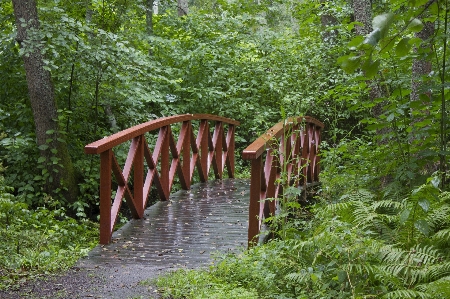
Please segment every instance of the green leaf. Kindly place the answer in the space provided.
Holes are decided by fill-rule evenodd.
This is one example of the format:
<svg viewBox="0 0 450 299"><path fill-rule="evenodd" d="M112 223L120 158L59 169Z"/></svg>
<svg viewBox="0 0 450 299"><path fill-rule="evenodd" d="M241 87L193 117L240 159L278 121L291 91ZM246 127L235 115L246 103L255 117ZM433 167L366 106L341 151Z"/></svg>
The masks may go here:
<svg viewBox="0 0 450 299"><path fill-rule="evenodd" d="M348 56L343 56L338 59L338 63L340 63L342 68L347 72L350 73L354 72L358 67L359 67L361 58L359 56L355 56L347 55Z"/></svg>
<svg viewBox="0 0 450 299"><path fill-rule="evenodd" d="M368 34L364 41L365 44L370 44L368 45L376 46L380 40L381 38L381 31L379 28L375 28L370 34Z"/></svg>
<svg viewBox="0 0 450 299"><path fill-rule="evenodd" d="M400 220L400 224L404 224L408 219L411 211L410 209L406 209L401 212L399 222Z"/></svg>
<svg viewBox="0 0 450 299"><path fill-rule="evenodd" d="M418 205L426 212L428 212L430 206L430 202L426 199L422 199L418 201Z"/></svg>
<svg viewBox="0 0 450 299"><path fill-rule="evenodd" d="M378 72L380 64L380 61L378 60L374 61L370 60L367 60L362 66L362 68L365 72L366 77L371 78L375 76Z"/></svg>
<svg viewBox="0 0 450 299"><path fill-rule="evenodd" d="M56 131L54 130L47 130L46 133L48 135L52 134Z"/></svg>
<svg viewBox="0 0 450 299"><path fill-rule="evenodd" d="M418 219L420 220L416 220L414 224L415 228L418 230L426 236L428 236L430 232L430 228L428 222L422 219Z"/></svg>
<svg viewBox="0 0 450 299"><path fill-rule="evenodd" d="M354 38L348 43L348 47L350 48L357 47L364 41L364 37L362 36L358 36Z"/></svg>
<svg viewBox="0 0 450 299"><path fill-rule="evenodd" d="M386 119L389 123L390 122L393 121L395 117L394 113L392 113L388 115Z"/></svg>
<svg viewBox="0 0 450 299"><path fill-rule="evenodd" d="M396 55L402 57L408 55L412 46L409 42L410 39L408 38L403 38L397 45L395 51L396 51Z"/></svg>
<svg viewBox="0 0 450 299"><path fill-rule="evenodd" d="M413 32L420 32L422 29L424 25L423 25L422 21L416 18L414 18L410 23L408 26L408 30L409 29Z"/></svg>
<svg viewBox="0 0 450 299"><path fill-rule="evenodd" d="M376 31L377 28L380 32L380 39L384 38L386 36L390 26L391 25L394 18L394 14L390 12L391 13L386 13L375 17L372 22L373 27Z"/></svg>
<svg viewBox="0 0 450 299"><path fill-rule="evenodd" d="M44 157L39 157L37 162L40 163L42 163L46 161L46 158Z"/></svg>
<svg viewBox="0 0 450 299"><path fill-rule="evenodd" d="M46 150L50 147L46 144L42 144L44 145L40 145L38 148L41 150Z"/></svg>
<svg viewBox="0 0 450 299"><path fill-rule="evenodd" d="M431 180L431 183L436 189L440 187L439 186L441 182L441 180L439 176L433 176Z"/></svg>

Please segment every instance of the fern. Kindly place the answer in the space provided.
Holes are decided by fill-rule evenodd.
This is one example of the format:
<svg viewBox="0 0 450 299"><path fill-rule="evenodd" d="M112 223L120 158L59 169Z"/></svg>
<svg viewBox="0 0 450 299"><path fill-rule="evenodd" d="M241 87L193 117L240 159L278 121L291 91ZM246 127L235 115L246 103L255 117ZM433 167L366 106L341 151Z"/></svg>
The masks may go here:
<svg viewBox="0 0 450 299"><path fill-rule="evenodd" d="M433 282L446 277L448 279L450 279L450 262L445 262L444 264L440 264L434 265L431 267L427 269L423 276L423 282Z"/></svg>
<svg viewBox="0 0 450 299"><path fill-rule="evenodd" d="M438 231L436 234L433 235L432 240L434 242L440 246L443 247L448 247L450 244L450 228L449 228Z"/></svg>
<svg viewBox="0 0 450 299"><path fill-rule="evenodd" d="M433 298L437 299L450 298L450 277L445 277L445 278L429 283L418 285L416 288L417 290L428 294Z"/></svg>
<svg viewBox="0 0 450 299"><path fill-rule="evenodd" d="M430 212L427 218L427 222L430 223L433 228L437 229L441 229L449 226L450 224L450 206L448 205L444 205L437 208Z"/></svg>
<svg viewBox="0 0 450 299"><path fill-rule="evenodd" d="M424 292L417 291L404 289L405 290L396 290L385 294L382 298L391 299L412 299L421 298L423 299L432 298L430 295Z"/></svg>

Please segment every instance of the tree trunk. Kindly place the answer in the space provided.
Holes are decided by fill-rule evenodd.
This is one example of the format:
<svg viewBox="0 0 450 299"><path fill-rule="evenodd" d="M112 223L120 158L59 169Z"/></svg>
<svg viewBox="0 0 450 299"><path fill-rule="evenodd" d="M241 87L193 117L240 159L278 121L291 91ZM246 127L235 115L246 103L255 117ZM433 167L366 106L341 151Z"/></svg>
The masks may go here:
<svg viewBox="0 0 450 299"><path fill-rule="evenodd" d="M335 16L332 15L326 12L325 12L321 14L321 23L323 28L322 33L322 39L324 43L330 43L334 44L337 40L338 32L336 29L330 30L329 27L338 25L339 23ZM322 7L326 7L327 1L325 0L320 0Z"/></svg>
<svg viewBox="0 0 450 299"><path fill-rule="evenodd" d="M359 22L363 24L363 26L355 26L355 30L357 35L365 36L370 33L373 29L372 22L372 9L371 0L353 0L353 9L355 21ZM372 101L383 96L383 92L381 86L377 80L372 80L367 83L370 89L369 93L369 97L371 101ZM372 114L376 119L383 113L382 104L376 104L372 109ZM382 130L377 133L381 134L387 130Z"/></svg>
<svg viewBox="0 0 450 299"><path fill-rule="evenodd" d="M422 111L415 111L411 108L411 126L414 126L425 118L429 111L426 107L430 105L432 100L430 91L422 91L422 85L427 81L422 78L432 72L432 64L430 55L433 53L433 47L430 41L434 34L435 24L431 22L424 22L424 26L420 32L416 33L416 37L420 38L422 41L420 49L416 48L413 50L420 56L413 60L411 78L411 90L410 99L411 103L421 101ZM414 128L409 137L411 142L414 141L419 141L421 132L421 128ZM426 173L432 173L438 169L438 165L432 163L428 163L424 166ZM420 99L420 94L424 94L428 97L424 101ZM429 53L421 54L421 50L429 48ZM427 5L429 5L435 0L430 0Z"/></svg>
<svg viewBox="0 0 450 299"><path fill-rule="evenodd" d="M427 59L422 56L413 60L412 69L412 77L411 86L412 90L410 96L410 101L415 101L419 100L421 82L423 81L422 77L431 73L432 69L432 64L431 59ZM426 22L422 30L415 35L423 41L421 47L423 49L430 48L432 52L432 46L429 42L429 39L433 36L435 27L434 23ZM415 49L416 54L419 49ZM423 104L428 104L427 102Z"/></svg>
<svg viewBox="0 0 450 299"><path fill-rule="evenodd" d="M39 22L38 18L37 5L35 0L12 0L17 28L17 40L21 48L24 47L24 42L28 41L27 46L32 45L23 58L30 101L34 119L37 144L41 151L41 156L46 159L44 163L46 171L49 175L44 191L53 196L62 194L70 204L77 199L78 189L76 182L74 169L68 151L66 143L60 142L62 136L60 135L59 130L57 110L51 78L50 72L44 69L43 55L41 53L39 46L39 40L35 40L31 41L28 35L29 30L39 30Z"/></svg>
<svg viewBox="0 0 450 299"><path fill-rule="evenodd" d="M152 36L153 34L153 14L154 0L146 0L146 8L145 6L146 14L146 28L148 36Z"/></svg>
<svg viewBox="0 0 450 299"><path fill-rule="evenodd" d="M372 25L372 12L371 1L369 0L353 0L353 9L355 21L363 24L363 26L359 25L355 26L356 34L358 35L362 35L364 36L368 34L373 30Z"/></svg>
<svg viewBox="0 0 450 299"><path fill-rule="evenodd" d="M184 16L188 14L188 0L178 0L178 16Z"/></svg>

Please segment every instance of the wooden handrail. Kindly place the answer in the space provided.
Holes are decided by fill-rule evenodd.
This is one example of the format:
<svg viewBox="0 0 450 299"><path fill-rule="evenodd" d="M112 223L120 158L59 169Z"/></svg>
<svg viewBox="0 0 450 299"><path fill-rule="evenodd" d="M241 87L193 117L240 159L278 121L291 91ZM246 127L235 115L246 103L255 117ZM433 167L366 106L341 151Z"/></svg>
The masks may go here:
<svg viewBox="0 0 450 299"><path fill-rule="evenodd" d="M230 178L234 177L234 152L235 148L234 139L235 126L239 125L238 121L218 116L206 114L184 114L156 119L127 129L97 141L85 146L85 154L100 154L100 244L107 244L111 242L112 233L117 219L123 198L125 198L132 215L136 219L142 218L153 182L162 201L169 198L176 174L182 189L189 190L191 185L195 168L197 168L200 181L206 182L212 165L216 179L222 178L225 167ZM131 143L125 164L122 171L113 152L113 148L131 139ZM151 151L144 134L159 129L157 140ZM173 136L171 125L182 123L177 142ZM115 176L118 186L115 197L112 202L112 183L111 174ZM191 121L199 121L198 134L195 136ZM210 122L215 122L213 135L210 131ZM133 189L129 185L132 171ZM224 123L229 127L225 133ZM146 163L148 169L144 169Z"/></svg>
<svg viewBox="0 0 450 299"><path fill-rule="evenodd" d="M244 159L251 160L251 174L249 216L248 243L249 247L256 243L256 238L260 232L262 219L275 213L276 205L275 201L266 201L267 198L278 198L282 193L282 187L279 181L282 169L286 171L286 175L284 179L298 186L319 181L319 158L318 153L321 135L324 124L311 117L306 116L302 117L294 117L278 123L258 138L244 150L242 155Z"/></svg>

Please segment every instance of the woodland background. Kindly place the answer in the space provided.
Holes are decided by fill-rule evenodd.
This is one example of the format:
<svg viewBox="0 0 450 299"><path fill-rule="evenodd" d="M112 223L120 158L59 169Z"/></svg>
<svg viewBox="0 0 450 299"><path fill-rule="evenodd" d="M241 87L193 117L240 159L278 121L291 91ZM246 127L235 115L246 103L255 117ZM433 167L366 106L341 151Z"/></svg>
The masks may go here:
<svg viewBox="0 0 450 299"><path fill-rule="evenodd" d="M227 257L214 269L174 274L159 280L161 289L174 298L296 298L442 298L450 296L450 197L448 179L449 114L448 53L448 14L450 7L447 0L329 1L260 0L256 1L211 0L147 1L131 0L10 1L0 0L0 156L2 164L0 191L0 255L1 288L13 287L38 275L66 268L96 244L98 205L99 158L83 154L84 145L123 129L158 117L187 113L211 113L240 120L241 124L236 133L237 157L248 144L283 117L308 114L326 123L322 145L322 186L314 205L306 208L295 204L296 196L285 194L297 217L281 225L277 239L239 255ZM240 177L248 177L248 165L238 159L237 172Z"/></svg>

